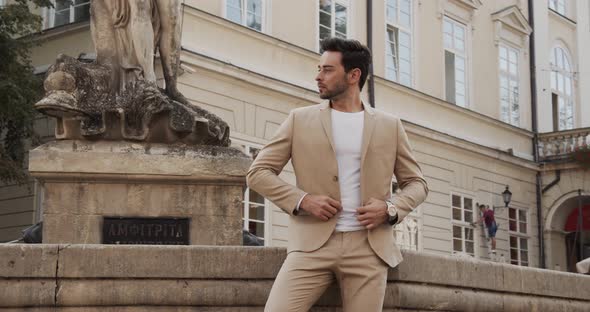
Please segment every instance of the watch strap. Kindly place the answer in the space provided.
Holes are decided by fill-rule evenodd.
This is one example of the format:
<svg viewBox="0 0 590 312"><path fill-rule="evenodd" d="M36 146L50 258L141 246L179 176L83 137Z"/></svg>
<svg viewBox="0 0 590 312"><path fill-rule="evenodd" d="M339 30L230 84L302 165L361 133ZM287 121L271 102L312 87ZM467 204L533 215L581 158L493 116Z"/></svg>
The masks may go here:
<svg viewBox="0 0 590 312"><path fill-rule="evenodd" d="M391 201L386 200L387 208L389 217L388 219L388 223L393 226L394 225L397 223L398 217L397 211L394 205Z"/></svg>

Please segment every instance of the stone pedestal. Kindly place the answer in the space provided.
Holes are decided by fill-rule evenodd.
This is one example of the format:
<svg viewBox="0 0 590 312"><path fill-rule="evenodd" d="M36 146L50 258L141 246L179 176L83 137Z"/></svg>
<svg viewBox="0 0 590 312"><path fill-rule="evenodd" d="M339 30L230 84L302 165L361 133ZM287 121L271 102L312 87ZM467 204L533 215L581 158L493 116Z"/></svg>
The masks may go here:
<svg viewBox="0 0 590 312"><path fill-rule="evenodd" d="M29 172L39 182L38 204L43 216L43 243L66 243L99 244L103 243L103 221L105 217L180 218L189 218L189 245L242 245L242 204L246 173L251 161L248 157L236 149L223 147L171 145L105 141L96 142L72 140L51 142L30 151Z"/></svg>

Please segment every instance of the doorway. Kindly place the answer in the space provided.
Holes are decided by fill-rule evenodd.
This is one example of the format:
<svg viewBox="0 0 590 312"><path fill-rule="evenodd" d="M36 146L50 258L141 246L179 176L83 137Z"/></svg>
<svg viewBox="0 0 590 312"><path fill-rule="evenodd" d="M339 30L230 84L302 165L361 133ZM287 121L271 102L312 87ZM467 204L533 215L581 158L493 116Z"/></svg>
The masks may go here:
<svg viewBox="0 0 590 312"><path fill-rule="evenodd" d="M576 263L586 258L590 257L590 205L585 205L571 211L566 220L564 231L567 233L565 237L567 265L568 272L576 272Z"/></svg>

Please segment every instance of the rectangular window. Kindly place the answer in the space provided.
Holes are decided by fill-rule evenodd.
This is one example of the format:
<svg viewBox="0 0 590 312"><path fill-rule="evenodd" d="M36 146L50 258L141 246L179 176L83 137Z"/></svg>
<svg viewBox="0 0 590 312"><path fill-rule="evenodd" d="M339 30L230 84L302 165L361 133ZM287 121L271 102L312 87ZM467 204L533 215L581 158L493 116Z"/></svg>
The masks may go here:
<svg viewBox="0 0 590 312"><path fill-rule="evenodd" d="M329 0L319 0L319 42L326 38L333 37L347 38L348 18L347 1Z"/></svg>
<svg viewBox="0 0 590 312"><path fill-rule="evenodd" d="M77 22L86 21L90 19L90 0L74 0L72 1L53 1L54 7L49 10L49 21L46 25L50 28Z"/></svg>
<svg viewBox="0 0 590 312"><path fill-rule="evenodd" d="M552 93L557 95L556 101L558 116L558 126L559 130L574 129L574 93L573 89L574 85L573 80L573 75L568 55L564 49L560 47L553 47L551 59L551 83Z"/></svg>
<svg viewBox="0 0 590 312"><path fill-rule="evenodd" d="M499 62L500 84L500 114L501 120L512 125L519 126L520 121L519 98L519 87L518 50L503 45L499 45Z"/></svg>
<svg viewBox="0 0 590 312"><path fill-rule="evenodd" d="M466 31L466 26L451 19L445 16L443 23L443 36L445 52L445 80L446 100L459 106L466 107L468 104L467 68L466 67L467 61L466 40L467 42Z"/></svg>
<svg viewBox="0 0 590 312"><path fill-rule="evenodd" d="M263 241L265 245L270 243L266 238L268 237L268 233L266 233L267 207L267 202L264 197L247 187L244 193L243 210L243 221L244 229L256 236ZM260 149L244 144L239 144L238 148L242 149L246 154L250 155L254 159L257 155Z"/></svg>
<svg viewBox="0 0 590 312"><path fill-rule="evenodd" d="M258 31L262 31L263 27L263 16L264 12L263 5L263 0L226 0L226 18L234 22L245 26Z"/></svg>
<svg viewBox="0 0 590 312"><path fill-rule="evenodd" d="M524 266L528 266L529 261L528 260L528 239L522 237L510 235L510 258L511 264Z"/></svg>
<svg viewBox="0 0 590 312"><path fill-rule="evenodd" d="M566 12L566 7L565 0L549 0L549 8L555 11L560 14L565 16Z"/></svg>
<svg viewBox="0 0 590 312"><path fill-rule="evenodd" d="M453 254L466 254L475 257L474 226L472 225L474 213L474 203L472 198L456 194L452 194L452 216L453 250Z"/></svg>
<svg viewBox="0 0 590 312"><path fill-rule="evenodd" d="M512 264L524 266L528 266L529 261L528 256L528 238L527 234L528 230L527 211L524 209L509 208L509 215L508 222L509 226L510 252L510 260Z"/></svg>
<svg viewBox="0 0 590 312"><path fill-rule="evenodd" d="M244 228L259 238L264 240L265 236L265 199L259 194L252 190L248 188L247 192L245 192L244 199Z"/></svg>
<svg viewBox="0 0 590 312"><path fill-rule="evenodd" d="M387 31L386 46L386 78L398 82L407 86L411 86L412 74L412 65L411 50L412 44L411 40L412 20L412 0L386 0L386 5L387 9L386 16L387 23L386 27Z"/></svg>
<svg viewBox="0 0 590 312"><path fill-rule="evenodd" d="M515 232L519 234L527 235L527 219L526 210L522 209L509 208L509 232Z"/></svg>

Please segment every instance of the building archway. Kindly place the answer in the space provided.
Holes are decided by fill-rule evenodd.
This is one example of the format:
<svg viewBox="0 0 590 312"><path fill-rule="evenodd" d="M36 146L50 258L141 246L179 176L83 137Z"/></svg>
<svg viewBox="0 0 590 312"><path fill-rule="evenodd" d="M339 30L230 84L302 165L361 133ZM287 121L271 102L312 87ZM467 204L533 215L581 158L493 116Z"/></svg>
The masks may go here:
<svg viewBox="0 0 590 312"><path fill-rule="evenodd" d="M575 272L575 263L585 258L590 256L590 194L583 191L579 197L577 190L564 194L554 202L546 218L545 231L546 255L548 262L548 268L557 270ZM582 224L579 223L579 219L580 209L582 212ZM580 241L584 245L580 249Z"/></svg>

